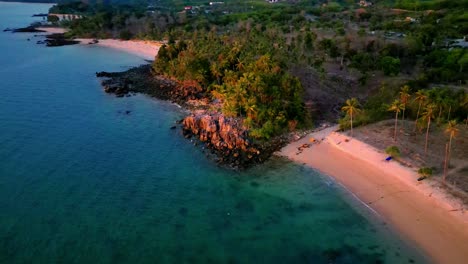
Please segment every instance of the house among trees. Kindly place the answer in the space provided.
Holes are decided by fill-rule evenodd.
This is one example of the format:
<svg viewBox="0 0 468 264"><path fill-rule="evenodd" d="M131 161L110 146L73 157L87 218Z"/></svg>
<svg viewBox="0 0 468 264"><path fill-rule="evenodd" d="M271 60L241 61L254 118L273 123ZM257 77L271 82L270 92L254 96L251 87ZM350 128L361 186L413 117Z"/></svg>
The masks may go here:
<svg viewBox="0 0 468 264"><path fill-rule="evenodd" d="M362 7L366 7L374 5L373 4L372 2L364 1L366 0L362 0L358 2L360 3L358 4Z"/></svg>
<svg viewBox="0 0 468 264"><path fill-rule="evenodd" d="M461 39L453 39L449 41L449 47L454 48L462 48L467 49L468 47L468 42L466 37L465 37Z"/></svg>
<svg viewBox="0 0 468 264"><path fill-rule="evenodd" d="M61 21L65 20L72 21L70 20L82 19L83 17L82 15L74 14L64 14L48 13L49 21L51 17L56 17L57 21Z"/></svg>
<svg viewBox="0 0 468 264"><path fill-rule="evenodd" d="M277 3L280 1L278 0L267 0L268 3Z"/></svg>
<svg viewBox="0 0 468 264"><path fill-rule="evenodd" d="M410 17L406 17L405 20L405 22L409 22L412 23L418 21L414 18Z"/></svg>

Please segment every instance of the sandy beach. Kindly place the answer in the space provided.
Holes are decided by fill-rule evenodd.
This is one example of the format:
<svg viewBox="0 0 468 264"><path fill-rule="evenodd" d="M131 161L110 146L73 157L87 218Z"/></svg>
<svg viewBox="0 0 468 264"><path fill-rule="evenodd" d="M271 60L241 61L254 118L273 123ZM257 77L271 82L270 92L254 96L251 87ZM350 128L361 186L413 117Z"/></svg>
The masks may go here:
<svg viewBox="0 0 468 264"><path fill-rule="evenodd" d="M134 54L144 59L149 60L154 60L159 50L162 45L162 43L154 41L132 40L126 40L128 41L113 39L98 39L98 43L94 44L88 44L92 43L93 39L76 39L84 45L95 45L121 50L130 53Z"/></svg>
<svg viewBox="0 0 468 264"><path fill-rule="evenodd" d="M360 141L341 133L333 132L337 129L336 125L311 134L283 148L279 154L297 162L318 170L330 176L340 183L353 193L365 204L373 209L407 240L414 244L437 263L466 263L468 256L468 213L460 201L448 195L431 182L427 180L418 183L419 176L414 169L407 168L395 161L385 162L386 154ZM298 148L306 143L311 145L298 152ZM315 139L317 143L311 143L311 138Z"/></svg>
<svg viewBox="0 0 468 264"><path fill-rule="evenodd" d="M417 182L419 176L414 169L408 168L395 161L385 162L386 154L360 141L341 133L333 132L338 128L334 126L312 133L305 137L284 147L279 154L288 158L293 161L316 169L330 176L343 185L365 204L371 208L377 213L407 240L423 251L436 263L463 264L468 260L468 213L464 205L458 200L449 196L441 189L428 180ZM150 41L139 41L135 40L125 41L113 39L100 39L97 44L89 44L93 39L78 39L84 45L91 46L95 45L117 49L127 52L148 60L153 60L162 43ZM37 28L52 33L62 33L66 31L61 28ZM306 143L311 145L298 152L298 148ZM310 142L311 138L317 139L315 143Z"/></svg>
<svg viewBox="0 0 468 264"><path fill-rule="evenodd" d="M88 44L93 42L93 39L78 38L77 40L81 42L81 45L94 45L116 49L129 53L130 53L147 60L153 60L157 54L163 43L155 41L135 40L130 40L106 39L98 39L98 43L92 44ZM56 27L38 27L37 29L46 31L48 33L65 33L67 29Z"/></svg>

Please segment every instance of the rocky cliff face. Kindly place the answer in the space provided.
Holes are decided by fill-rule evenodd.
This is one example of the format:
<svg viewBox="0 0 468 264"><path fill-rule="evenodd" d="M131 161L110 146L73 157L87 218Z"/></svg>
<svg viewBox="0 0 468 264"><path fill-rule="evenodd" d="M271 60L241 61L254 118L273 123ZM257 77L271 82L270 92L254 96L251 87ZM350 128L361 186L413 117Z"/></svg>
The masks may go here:
<svg viewBox="0 0 468 264"><path fill-rule="evenodd" d="M226 117L219 113L202 113L200 114L193 114L187 117L183 121L183 132L186 137L196 136L200 141L205 143L208 148L215 154L219 163L228 164L236 168L245 168L264 161L280 146L280 140L274 140L268 143L255 143L248 137L248 131L243 127L240 119Z"/></svg>
<svg viewBox="0 0 468 264"><path fill-rule="evenodd" d="M182 126L184 136L188 138L193 137L204 143L211 157L221 164L240 169L246 168L259 163L263 162L271 156L274 151L278 150L285 141L281 138L272 139L267 142L255 142L251 139L249 139L248 130L242 126L242 119L236 118L226 117L220 113L214 112L208 112L210 102L204 90L200 87L189 82L177 82L156 76L152 73L150 65L143 65L124 72L115 73L103 72L96 73L97 77L105 78L101 84L106 92L115 94L120 97L125 96L132 92L139 92L147 94L163 100L169 100L187 108L193 110L192 114L183 119Z"/></svg>

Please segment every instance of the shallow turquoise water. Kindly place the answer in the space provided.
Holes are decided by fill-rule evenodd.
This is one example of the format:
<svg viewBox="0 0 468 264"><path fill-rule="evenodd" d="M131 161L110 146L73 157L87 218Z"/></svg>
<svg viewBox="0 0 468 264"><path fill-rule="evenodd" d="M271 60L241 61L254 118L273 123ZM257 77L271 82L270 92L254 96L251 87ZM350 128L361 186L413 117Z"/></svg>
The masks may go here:
<svg viewBox="0 0 468 264"><path fill-rule="evenodd" d="M33 34L0 33L0 263L412 263L426 263L426 259L391 231L385 224L329 178L309 169L277 159L242 173L224 170L206 159L199 148L192 145L176 131L168 129L183 115L176 106L140 95L121 99L103 93L94 72L120 70L145 62L132 55L93 46L74 46L51 48L37 45ZM0 3L0 28L23 26L33 20L29 15L47 11L48 5Z"/></svg>

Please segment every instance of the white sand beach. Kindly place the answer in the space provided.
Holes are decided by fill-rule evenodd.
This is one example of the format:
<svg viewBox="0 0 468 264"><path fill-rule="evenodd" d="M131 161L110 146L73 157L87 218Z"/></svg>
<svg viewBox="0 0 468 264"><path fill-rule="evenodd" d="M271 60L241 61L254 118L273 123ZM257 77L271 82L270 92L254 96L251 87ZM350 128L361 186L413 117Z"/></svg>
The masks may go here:
<svg viewBox="0 0 468 264"><path fill-rule="evenodd" d="M76 39L85 45L97 45L101 46L120 50L137 55L138 56L147 60L154 60L160 48L163 44L160 42L153 41L135 40L129 40L105 39L98 39L98 43L94 44L88 44L92 43L93 39Z"/></svg>
<svg viewBox="0 0 468 264"><path fill-rule="evenodd" d="M155 41L135 40L129 40L107 39L97 39L98 43L93 44L93 39L79 38L75 40L80 41L82 45L96 45L116 49L120 50L137 55L137 56L147 60L154 60L159 50L163 43ZM36 29L45 31L52 34L55 33L65 33L66 29L58 27L39 27Z"/></svg>
<svg viewBox="0 0 468 264"><path fill-rule="evenodd" d="M386 154L360 141L341 133L334 132L338 126L334 126L311 134L284 147L279 154L297 162L316 169L332 177L357 196L360 200L379 214L406 239L422 250L437 263L465 264L468 259L468 213L461 202L450 196L427 180L418 182L419 175L412 169L403 166L395 161L385 162ZM298 147L310 143L310 147L298 151ZM311 138L315 139L317 143L311 143Z"/></svg>

